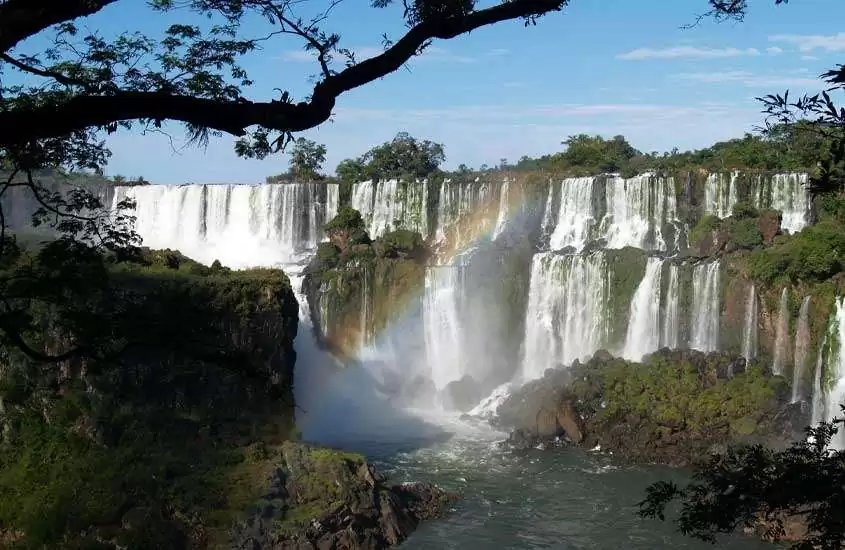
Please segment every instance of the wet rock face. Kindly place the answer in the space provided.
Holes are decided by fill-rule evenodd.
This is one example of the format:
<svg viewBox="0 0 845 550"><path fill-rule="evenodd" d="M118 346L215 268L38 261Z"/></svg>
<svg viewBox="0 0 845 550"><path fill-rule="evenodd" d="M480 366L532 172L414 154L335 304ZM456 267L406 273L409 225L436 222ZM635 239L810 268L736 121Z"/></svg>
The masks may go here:
<svg viewBox="0 0 845 550"><path fill-rule="evenodd" d="M548 370L542 379L530 381L510 395L499 407L497 421L499 427L512 430L505 447L521 450L549 445L576 445L589 449L598 446L627 462L686 466L725 450L728 444L751 442L781 447L800 436L800 430L810 419L800 405L790 406L781 378L771 377L757 362L747 366L744 358L727 354L665 349L646 356L643 363L628 362L602 351L585 363Z"/></svg>
<svg viewBox="0 0 845 550"><path fill-rule="evenodd" d="M450 409L462 412L466 412L470 410L474 407L485 397L479 384L470 376L464 376L459 380L451 382L444 388L442 394L445 406Z"/></svg>
<svg viewBox="0 0 845 550"><path fill-rule="evenodd" d="M422 521L442 515L448 503L457 497L431 484L417 483L390 485L359 455L318 448L299 443L287 442L280 452L280 465L270 476L266 493L255 505L251 517L236 528L233 535L232 548L243 550L332 550L349 549L376 550L397 545L406 539Z"/></svg>
<svg viewBox="0 0 845 550"><path fill-rule="evenodd" d="M757 220L757 226L762 236L765 243L771 243L776 235L780 233L781 223L781 213L777 211L766 211L761 212Z"/></svg>

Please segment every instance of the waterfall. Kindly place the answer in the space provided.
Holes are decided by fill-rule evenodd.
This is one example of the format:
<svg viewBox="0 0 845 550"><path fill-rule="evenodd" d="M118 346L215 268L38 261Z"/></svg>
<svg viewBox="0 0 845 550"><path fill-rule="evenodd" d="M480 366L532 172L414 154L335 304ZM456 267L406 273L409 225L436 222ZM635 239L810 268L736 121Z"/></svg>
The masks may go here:
<svg viewBox="0 0 845 550"><path fill-rule="evenodd" d="M738 201L737 196L737 182L738 172L732 172L727 179L723 173L713 173L709 174L705 183L705 194L704 205L705 213L714 215L720 218L725 218L731 216L733 207Z"/></svg>
<svg viewBox="0 0 845 550"><path fill-rule="evenodd" d="M426 358L430 371L431 380L440 391L449 383L460 379L465 373L461 334L460 301L462 297L462 267L448 265L427 267L425 275L425 292L423 302L424 336L425 340Z"/></svg>
<svg viewBox="0 0 845 550"><path fill-rule="evenodd" d="M679 328L680 324L679 305L679 267L675 264L669 264L669 280L666 291L665 304L663 319L661 346L675 349L679 347Z"/></svg>
<svg viewBox="0 0 845 550"><path fill-rule="evenodd" d="M606 215L601 224L601 238L606 239L608 248L636 247L646 250L667 250L667 244L662 232L664 224L676 221L673 179L655 178L651 173L632 178L624 179L620 177L611 178L606 184Z"/></svg>
<svg viewBox="0 0 845 550"><path fill-rule="evenodd" d="M372 316L370 291L369 272L365 263L362 275L361 298L360 335L360 341L362 345L366 345L370 342L371 336L371 330L373 321Z"/></svg>
<svg viewBox="0 0 845 550"><path fill-rule="evenodd" d="M438 204L436 238L441 240L447 237L456 250L469 244L480 235L489 232L495 221L492 215L497 215L495 208L491 208L492 188L488 182L479 182L471 184L452 184L449 180L445 180L441 185Z"/></svg>
<svg viewBox="0 0 845 550"><path fill-rule="evenodd" d="M787 353L789 324L788 296L788 292L785 287L781 294L779 310L776 331L774 356L772 368L773 375L783 375Z"/></svg>
<svg viewBox="0 0 845 550"><path fill-rule="evenodd" d="M590 177L564 179L560 185L560 203L555 226L550 238L550 246L552 250L560 250L567 247L573 247L577 250L582 250L590 238L595 221L593 209L593 193L595 178ZM547 208L551 207L552 192L550 190Z"/></svg>
<svg viewBox="0 0 845 550"><path fill-rule="evenodd" d="M809 313L811 296L806 296L803 301L800 309L796 332L794 350L793 385L792 386L792 401L793 403L803 400L804 396L802 390L804 386L804 376L806 365L807 356L811 339Z"/></svg>
<svg viewBox="0 0 845 550"><path fill-rule="evenodd" d="M690 342L690 347L702 351L711 351L718 350L719 338L720 292L720 261L698 264L693 268L693 289L692 330Z"/></svg>
<svg viewBox="0 0 845 550"><path fill-rule="evenodd" d="M744 331L743 336L742 353L746 360L749 361L755 358L757 354L758 340L758 302L756 292L756 287L752 284L750 287L749 294L746 301L745 308Z"/></svg>
<svg viewBox="0 0 845 550"><path fill-rule="evenodd" d="M829 353L823 369L817 368L816 377L817 391L814 397L813 417L814 421L828 421L836 417L842 417L840 405L845 404L845 353L842 349L842 344L845 340L845 298L839 297L836 301L835 311L830 321L827 340ZM845 432L840 424L839 431L831 442L831 447L840 450L845 449Z"/></svg>
<svg viewBox="0 0 845 550"><path fill-rule="evenodd" d="M510 207L509 200L510 182L509 178L505 178L502 185L500 192L498 212L495 226L491 236L491 240L496 240L499 236L503 234L506 228L509 217L509 211Z"/></svg>
<svg viewBox="0 0 845 550"><path fill-rule="evenodd" d="M660 342L660 303L662 267L663 261L659 258L649 258L646 267L645 274L636 291L631 302L627 332L623 355L627 360L640 361L644 355L658 349Z"/></svg>
<svg viewBox="0 0 845 550"><path fill-rule="evenodd" d="M588 255L567 256L550 253L537 253L532 259L526 322L522 371L525 379L540 378L547 368L569 364L575 359L585 359L601 347L605 342L607 331L606 308L608 287L607 280L607 264L604 253L599 252Z"/></svg>
<svg viewBox="0 0 845 550"><path fill-rule="evenodd" d="M782 211L782 218L781 227L793 234L801 230L807 225L811 206L807 174L790 173L788 174L777 174L773 176L771 184L771 209Z"/></svg>
<svg viewBox="0 0 845 550"><path fill-rule="evenodd" d="M427 217L428 185L425 181L400 182L395 179L378 182L368 181L354 184L352 189L351 206L360 212L371 237L375 238L389 231L401 228L419 232L424 237L428 236L428 221Z"/></svg>
<svg viewBox="0 0 845 550"><path fill-rule="evenodd" d="M818 353L813 380L812 411L811 425L816 426L826 418L825 401L825 397L823 385L824 361L824 353L827 347L829 334L825 334L824 340L818 350Z"/></svg>
<svg viewBox="0 0 845 550"><path fill-rule="evenodd" d="M200 185L168 186L160 185L117 187L114 196L114 204L125 198L136 200L136 230L143 240L144 247L177 249L197 261L209 264L216 259L231 267L273 266L294 263L306 259L324 237L322 226L335 215L338 205L338 186L315 183L302 184L234 185Z"/></svg>

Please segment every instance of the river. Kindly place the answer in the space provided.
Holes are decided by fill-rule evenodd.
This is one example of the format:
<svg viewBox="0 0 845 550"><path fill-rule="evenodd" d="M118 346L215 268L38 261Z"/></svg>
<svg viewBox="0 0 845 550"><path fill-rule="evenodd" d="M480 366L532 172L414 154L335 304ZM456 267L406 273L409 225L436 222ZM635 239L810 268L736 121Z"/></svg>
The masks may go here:
<svg viewBox="0 0 845 550"><path fill-rule="evenodd" d="M649 484L662 479L683 482L687 472L661 467L632 467L617 464L612 456L573 449L533 450L527 453L515 453L499 448L498 443L507 436L480 420L463 420L456 416L426 411L408 411L392 405L373 390L364 369L350 369L325 380L318 398L309 400L298 420L304 439L316 443L362 452L394 482L409 481L433 482L462 496L445 517L424 523L401 547L405 550L482 549L513 550L554 549L568 550L601 549L651 550L658 548L771 550L776 547L742 535L721 538L715 546L680 535L671 523L638 518L636 503L642 499Z"/></svg>

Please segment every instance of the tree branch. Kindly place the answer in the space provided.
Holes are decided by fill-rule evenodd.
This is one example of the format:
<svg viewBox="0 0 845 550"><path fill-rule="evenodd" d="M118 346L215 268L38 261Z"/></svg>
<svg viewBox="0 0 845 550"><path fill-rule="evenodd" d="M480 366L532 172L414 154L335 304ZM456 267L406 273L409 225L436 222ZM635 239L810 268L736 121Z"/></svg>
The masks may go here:
<svg viewBox="0 0 845 550"><path fill-rule="evenodd" d="M0 52L6 53L26 38L33 36L53 25L69 21L95 13L118 0L8 0L0 4Z"/></svg>
<svg viewBox="0 0 845 550"><path fill-rule="evenodd" d="M63 136L81 128L101 127L121 121L142 120L174 120L239 136L245 135L247 127L256 126L282 132L295 132L313 128L329 119L337 98L342 94L394 72L415 55L421 46L433 39L450 39L485 26L508 20L536 17L562 8L569 0L514 0L464 15L427 20L411 28L398 42L381 54L327 77L316 85L309 101L296 104L280 101L260 102L215 100L156 92L119 92L106 96L79 95L63 103L13 109L0 113L0 147L24 143L37 139ZM17 3L25 0L9 0Z"/></svg>

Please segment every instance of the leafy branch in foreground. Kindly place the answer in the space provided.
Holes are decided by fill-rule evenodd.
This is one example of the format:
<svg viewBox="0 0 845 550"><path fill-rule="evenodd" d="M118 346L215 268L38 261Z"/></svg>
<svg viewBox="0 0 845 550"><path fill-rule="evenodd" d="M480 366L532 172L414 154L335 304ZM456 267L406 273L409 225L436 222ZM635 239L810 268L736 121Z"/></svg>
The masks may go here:
<svg viewBox="0 0 845 550"><path fill-rule="evenodd" d="M646 498L638 504L640 517L665 519L667 507L674 501L680 501L680 511L676 520L681 533L706 541L715 542L717 534L732 533L742 527L766 526L765 537L771 540L784 540L784 518L797 515L806 522L807 536L792 547L796 550L841 550L845 539L845 452L828 448L844 419L835 418L806 429L809 438L792 444L786 450L776 451L760 445L731 447L725 455L715 455L696 469L692 482L683 488L672 482L660 481L648 487Z"/></svg>

